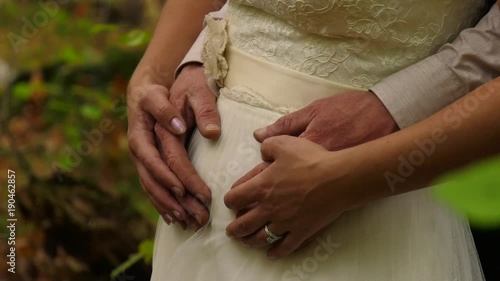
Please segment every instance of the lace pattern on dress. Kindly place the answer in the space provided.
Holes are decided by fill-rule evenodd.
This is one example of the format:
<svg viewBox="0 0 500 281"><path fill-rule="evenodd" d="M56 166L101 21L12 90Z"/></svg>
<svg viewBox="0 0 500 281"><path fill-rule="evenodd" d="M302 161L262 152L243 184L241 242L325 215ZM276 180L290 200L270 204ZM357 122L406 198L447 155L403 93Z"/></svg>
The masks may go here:
<svg viewBox="0 0 500 281"><path fill-rule="evenodd" d="M359 88L369 88L386 77L434 53L444 44L451 41L464 29L473 25L484 10L485 0L296 0L229 0L228 18L231 23L228 27L229 41L232 46L261 59L310 75Z"/></svg>
<svg viewBox="0 0 500 281"><path fill-rule="evenodd" d="M269 101L263 96L258 93L252 89L248 87L240 85L230 88L224 88L220 89L220 95L232 100L252 106L258 108L264 109L278 113L282 115L285 115L298 110L299 108L289 105L276 105Z"/></svg>

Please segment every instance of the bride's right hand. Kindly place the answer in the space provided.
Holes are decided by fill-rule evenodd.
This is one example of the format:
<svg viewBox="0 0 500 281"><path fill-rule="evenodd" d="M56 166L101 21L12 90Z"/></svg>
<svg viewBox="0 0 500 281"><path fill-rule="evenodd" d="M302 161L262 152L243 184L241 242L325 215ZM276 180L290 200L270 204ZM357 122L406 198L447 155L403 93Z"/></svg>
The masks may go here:
<svg viewBox="0 0 500 281"><path fill-rule="evenodd" d="M220 120L216 109L215 98L206 83L201 66L187 66L174 84L171 91L156 83L151 83L146 79L140 83L130 83L127 96L129 130L128 137L131 157L137 167L143 188L152 203L167 223L179 222L184 228L188 224L193 228L198 229L208 221L210 215L204 205L210 204L211 196L210 191L187 158L187 153L184 145L186 138L185 133L192 129L196 124L200 127L200 131L206 138L217 138L220 134ZM191 98L196 94L196 99ZM157 145L161 148L159 152Z"/></svg>

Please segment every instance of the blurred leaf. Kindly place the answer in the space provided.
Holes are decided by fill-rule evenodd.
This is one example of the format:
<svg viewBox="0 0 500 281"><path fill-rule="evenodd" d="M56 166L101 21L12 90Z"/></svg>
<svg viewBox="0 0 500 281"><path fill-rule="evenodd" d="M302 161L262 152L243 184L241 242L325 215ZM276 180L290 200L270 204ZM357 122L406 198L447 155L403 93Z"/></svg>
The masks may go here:
<svg viewBox="0 0 500 281"><path fill-rule="evenodd" d="M450 174L443 177L439 182L443 182L443 184L435 188L435 194L454 208L467 216L472 224L482 227L492 227L500 225L500 158L494 158L474 165Z"/></svg>
<svg viewBox="0 0 500 281"><path fill-rule="evenodd" d="M143 259L142 255L139 253L135 253L137 254L132 255L129 259L120 265L115 269L111 272L111 279L115 280L118 277L124 273L125 271L138 262Z"/></svg>
<svg viewBox="0 0 500 281"><path fill-rule="evenodd" d="M143 256L144 260L147 264L150 264L153 256L154 246L154 241L150 239L148 240L142 241L139 246L139 253Z"/></svg>
<svg viewBox="0 0 500 281"><path fill-rule="evenodd" d="M29 83L20 82L20 83L15 84L14 88L13 89L13 97L19 100L24 101L28 100L32 92L32 90L29 84Z"/></svg>
<svg viewBox="0 0 500 281"><path fill-rule="evenodd" d="M95 35L102 32L108 32L117 30L119 27L118 25L112 24L94 24L90 30L91 35Z"/></svg>
<svg viewBox="0 0 500 281"><path fill-rule="evenodd" d="M113 270L111 274L111 279L115 279L122 274L128 269L138 262L142 260L149 264L152 260L154 248L154 241L150 239L141 242L138 248L138 253L134 254L126 261Z"/></svg>
<svg viewBox="0 0 500 281"><path fill-rule="evenodd" d="M80 112L82 116L88 119L93 120L98 120L102 118L102 112L101 108L91 104L85 104L80 108Z"/></svg>
<svg viewBox="0 0 500 281"><path fill-rule="evenodd" d="M77 52L75 48L67 46L63 48L60 54L60 59L69 64L76 65L80 65L84 63L85 62L85 58L83 54L81 52Z"/></svg>
<svg viewBox="0 0 500 281"><path fill-rule="evenodd" d="M145 47L150 41L152 36L150 32L145 31L137 29L134 29L125 34L121 36L120 41L122 43L129 47L137 48L140 47Z"/></svg>
<svg viewBox="0 0 500 281"><path fill-rule="evenodd" d="M54 111L67 112L71 109L66 102L54 98L48 101L48 109L52 112Z"/></svg>
<svg viewBox="0 0 500 281"><path fill-rule="evenodd" d="M79 141L80 139L80 132L79 128L78 128L74 126L67 126L64 128L64 132L66 136L69 140Z"/></svg>
<svg viewBox="0 0 500 281"><path fill-rule="evenodd" d="M158 212L153 206L150 202L145 196L143 192L142 194L135 194L135 199L130 203L133 205L134 209L141 213L144 218L150 222L150 223L155 224L158 220L159 215ZM134 182L138 182L138 179L137 181Z"/></svg>

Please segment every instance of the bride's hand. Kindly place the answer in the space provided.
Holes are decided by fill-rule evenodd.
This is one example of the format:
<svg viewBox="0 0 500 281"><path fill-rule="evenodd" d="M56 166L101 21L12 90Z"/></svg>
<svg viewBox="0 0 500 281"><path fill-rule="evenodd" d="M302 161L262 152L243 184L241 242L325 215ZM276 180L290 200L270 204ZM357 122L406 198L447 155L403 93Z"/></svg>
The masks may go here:
<svg viewBox="0 0 500 281"><path fill-rule="evenodd" d="M276 258L285 256L295 251L307 240L326 227L345 211L351 208L357 199L349 190L353 170L344 158L340 159L337 155L343 155L343 152L329 152L322 147L309 141L293 137L283 136L266 139L261 148L262 157L265 162L255 168L234 184L232 189L225 196L225 203L228 208L238 211L238 218L227 227L227 236L241 239L244 244L256 247L263 247L269 244L266 240L267 236L263 229L266 224L272 232L279 235L284 234L284 239L277 242L268 252L269 257Z"/></svg>
<svg viewBox="0 0 500 281"><path fill-rule="evenodd" d="M309 140L321 145L331 151L335 151L354 146L379 138L397 131L398 127L393 118L382 103L375 94L367 91L349 91L330 97L318 100L312 103L306 107L293 113L284 116L268 127L257 130L254 134L257 141L261 142L270 137L282 135L298 136Z"/></svg>
<svg viewBox="0 0 500 281"><path fill-rule="evenodd" d="M193 228L198 229L209 220L209 212L200 201L208 204L211 198L210 191L187 158L187 153L184 145L186 138L185 133L193 129L197 124L202 135L208 138L217 138L220 134L220 120L216 108L214 96L206 84L202 66L192 66L185 67L170 91L150 79L146 79L140 83L131 82L127 96L129 129L128 136L131 157L137 167L143 188L152 203L167 223L179 222L184 228L188 223Z"/></svg>

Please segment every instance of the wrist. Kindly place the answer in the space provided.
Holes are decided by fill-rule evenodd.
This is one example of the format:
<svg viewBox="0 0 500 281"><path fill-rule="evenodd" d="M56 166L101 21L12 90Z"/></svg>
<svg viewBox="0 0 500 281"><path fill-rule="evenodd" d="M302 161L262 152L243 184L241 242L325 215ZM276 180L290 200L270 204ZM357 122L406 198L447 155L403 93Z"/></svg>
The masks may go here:
<svg viewBox="0 0 500 281"><path fill-rule="evenodd" d="M202 63L197 61L190 61L179 66L179 67L176 73L176 78L182 74L182 73L204 69L204 67Z"/></svg>
<svg viewBox="0 0 500 281"><path fill-rule="evenodd" d="M327 197L334 201L334 204L330 204L337 210L333 210L343 212L355 209L360 206L362 200L360 194L358 194L356 188L359 184L359 180L357 171L356 162L347 151L351 149L342 150L333 152L326 152L327 156L323 166L323 172L326 178L325 182Z"/></svg>
<svg viewBox="0 0 500 281"><path fill-rule="evenodd" d="M376 152L371 150L365 145L361 145L355 147L333 152L330 152L328 165L330 173L328 184L331 190L330 198L338 198L342 200L336 203L345 211L353 210L362 207L375 201L391 195L389 189L385 190L383 186L380 182L377 162L373 161L373 157L377 157Z"/></svg>
<svg viewBox="0 0 500 281"><path fill-rule="evenodd" d="M164 69L170 69L159 63L149 63L143 58L136 68L129 81L128 92L130 92L133 88L142 86L145 87L152 85L160 85L169 88L173 82L173 77L172 72Z"/></svg>

